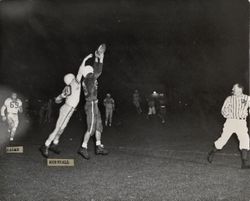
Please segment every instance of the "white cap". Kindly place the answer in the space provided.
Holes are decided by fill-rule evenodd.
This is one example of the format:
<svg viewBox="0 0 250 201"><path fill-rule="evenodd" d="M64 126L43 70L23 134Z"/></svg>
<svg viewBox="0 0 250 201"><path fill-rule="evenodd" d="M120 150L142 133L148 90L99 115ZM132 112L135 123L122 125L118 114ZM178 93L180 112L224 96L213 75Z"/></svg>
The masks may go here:
<svg viewBox="0 0 250 201"><path fill-rule="evenodd" d="M66 85L68 85L73 81L71 80L75 79L75 76L71 73L69 73L64 76L64 81Z"/></svg>
<svg viewBox="0 0 250 201"><path fill-rule="evenodd" d="M93 73L93 67L89 65L88 65L84 67L82 73L85 78L86 78L86 77L89 73Z"/></svg>

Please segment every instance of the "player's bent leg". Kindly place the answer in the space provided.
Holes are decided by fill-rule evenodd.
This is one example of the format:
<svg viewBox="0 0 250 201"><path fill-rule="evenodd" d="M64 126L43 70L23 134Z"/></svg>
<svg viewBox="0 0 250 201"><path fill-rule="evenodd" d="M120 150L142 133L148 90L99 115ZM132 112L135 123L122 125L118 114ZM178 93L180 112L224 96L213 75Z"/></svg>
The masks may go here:
<svg viewBox="0 0 250 201"><path fill-rule="evenodd" d="M234 133L234 128L231 127L230 122L226 121L226 123L224 125L223 131L221 135L215 142L215 144L214 142L216 148L218 149L222 149L228 141L233 133Z"/></svg>
<svg viewBox="0 0 250 201"><path fill-rule="evenodd" d="M16 132L19 122L17 118L15 119L14 119L11 126L10 137L10 141L13 141L15 136Z"/></svg>
<svg viewBox="0 0 250 201"><path fill-rule="evenodd" d="M67 115L65 116L64 121L62 121L61 125L55 136L52 144L50 145L49 150L57 154L60 154L60 151L58 147L59 141L59 140L65 129L74 111L74 108L71 107L68 111Z"/></svg>

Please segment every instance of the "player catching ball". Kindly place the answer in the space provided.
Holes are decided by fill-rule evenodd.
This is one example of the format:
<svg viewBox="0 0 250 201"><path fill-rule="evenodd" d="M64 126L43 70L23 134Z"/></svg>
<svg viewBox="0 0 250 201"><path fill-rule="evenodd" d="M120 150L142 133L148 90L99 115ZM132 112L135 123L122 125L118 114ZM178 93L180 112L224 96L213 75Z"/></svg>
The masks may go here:
<svg viewBox="0 0 250 201"><path fill-rule="evenodd" d="M91 136L95 134L96 142L96 151L95 149L96 154L105 155L109 154L108 153L108 152L104 147L101 142L101 134L103 130L101 115L98 106L98 101L97 94L98 84L97 80L100 75L101 75L103 66L104 54L106 49L106 44L101 44L95 52L95 61L93 67L89 67L93 69L93 73L90 73L85 76L85 78L82 83L84 91L86 103L85 104L85 110L87 122L87 130L84 136L84 139L82 145L79 150L78 153L84 158L88 160L90 158L87 148L88 150L88 142Z"/></svg>
<svg viewBox="0 0 250 201"><path fill-rule="evenodd" d="M64 81L66 85L66 86L62 92L59 96L55 98L55 102L59 104L60 103L65 99L65 103L61 107L59 112L59 116L54 131L51 133L43 146L41 146L40 150L43 156L47 158L49 157L49 151L51 151L57 154L61 153L58 149L57 145L59 144L59 140L70 119L78 104L80 99L81 85L81 80L83 75L87 73L89 73L89 69L85 65L86 61L94 55L91 54L84 58L84 59L79 69L78 73L76 77L72 74L70 73L65 75L64 77Z"/></svg>
<svg viewBox="0 0 250 201"><path fill-rule="evenodd" d="M1 108L1 112L2 120L5 121L7 120L8 126L8 131L10 134L10 141L13 141L14 139L19 122L18 116L18 112L23 113L22 102L21 100L17 98L17 94L16 93L12 93L11 98L7 98L4 103L4 104Z"/></svg>
<svg viewBox="0 0 250 201"><path fill-rule="evenodd" d="M247 157L249 149L249 138L247 124L246 119L248 115L248 110L250 106L250 96L243 94L243 87L239 84L235 84L232 89L232 95L226 98L222 108L221 112L223 116L226 120L221 137L214 142L214 147L209 153L207 158L208 162L212 163L214 155L217 151L221 150L230 138L233 133L236 133L239 141L239 148L241 151L241 156L242 162L241 169L249 169L250 166L246 164L247 160Z"/></svg>

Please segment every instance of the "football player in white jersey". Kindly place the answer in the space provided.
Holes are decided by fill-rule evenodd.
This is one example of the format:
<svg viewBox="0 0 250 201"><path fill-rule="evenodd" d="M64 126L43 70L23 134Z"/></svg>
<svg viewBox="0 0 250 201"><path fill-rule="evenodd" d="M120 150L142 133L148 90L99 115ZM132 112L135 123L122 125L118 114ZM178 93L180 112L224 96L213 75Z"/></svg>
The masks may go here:
<svg viewBox="0 0 250 201"><path fill-rule="evenodd" d="M85 64L87 60L93 56L92 54L91 54L84 58L84 59L79 69L78 73L76 77L72 74L70 73L65 75L64 77L64 81L66 85L66 86L60 95L55 98L55 102L59 104L60 103L65 99L65 103L61 106L58 119L54 130L49 136L44 145L41 146L40 149L41 152L44 157L47 158L49 157L49 151L51 151L57 154L61 153L60 152L57 147L59 143L59 139L67 125L80 100L81 84L81 80L82 78L86 73L85 71L89 71L89 69ZM91 73L92 72L87 72L87 73Z"/></svg>
<svg viewBox="0 0 250 201"><path fill-rule="evenodd" d="M16 93L12 93L11 98L7 98L4 103L4 104L1 108L1 112L2 120L5 121L7 120L8 126L8 131L10 134L10 141L13 141L14 139L19 122L18 116L18 112L22 113L23 111L22 105L22 101L18 98Z"/></svg>

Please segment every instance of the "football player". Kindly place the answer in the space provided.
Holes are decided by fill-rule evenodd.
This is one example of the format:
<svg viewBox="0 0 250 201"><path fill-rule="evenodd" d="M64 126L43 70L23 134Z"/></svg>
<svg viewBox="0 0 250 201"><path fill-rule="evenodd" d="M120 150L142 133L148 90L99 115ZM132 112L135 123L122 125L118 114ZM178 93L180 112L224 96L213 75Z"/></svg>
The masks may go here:
<svg viewBox="0 0 250 201"><path fill-rule="evenodd" d="M85 104L85 110L87 122L87 130L84 136L84 139L82 145L79 150L78 153L84 158L88 160L90 157L87 149L88 147L88 142L91 136L95 135L96 141L96 148L95 150L97 155L107 155L108 151L104 148L104 146L101 142L101 134L103 130L101 115L99 110L98 103L97 93L98 85L97 79L98 79L102 72L104 56L104 53L106 49L106 45L105 44L101 44L95 52L95 61L93 67L89 66L90 69L92 69L92 73L86 74L84 76L85 78L82 84L85 96L86 103Z"/></svg>
<svg viewBox="0 0 250 201"><path fill-rule="evenodd" d="M114 100L109 93L105 96L107 97L104 99L103 103L105 107L105 118L106 116L105 122L105 126L108 126L108 124L111 128L112 122L113 113L115 109L115 104Z"/></svg>
<svg viewBox="0 0 250 201"><path fill-rule="evenodd" d="M18 116L18 112L22 113L23 111L22 105L22 101L18 98L16 93L12 93L11 97L6 99L3 106L1 108L1 112L2 120L5 121L7 120L8 126L8 131L10 134L10 141L13 141L14 139L19 122Z"/></svg>
<svg viewBox="0 0 250 201"><path fill-rule="evenodd" d="M61 94L55 98L55 102L59 104L60 103L65 99L65 103L61 106L58 119L54 130L49 136L44 145L41 146L40 150L43 156L47 158L48 158L49 154L49 150L57 154L61 153L60 152L57 146L59 143L60 136L61 136L69 121L79 102L80 98L81 84L80 84L82 77L87 70L87 73L89 69L85 66L86 61L94 55L91 54L84 58L84 59L79 69L78 73L76 77L72 74L70 73L65 75L64 77L64 81L66 85Z"/></svg>

